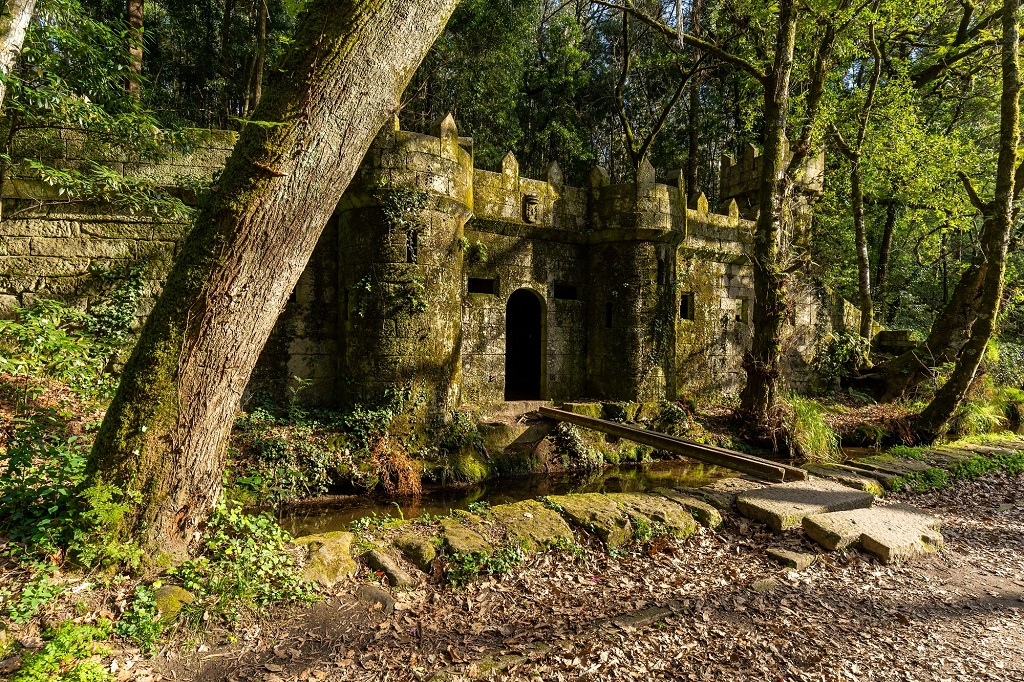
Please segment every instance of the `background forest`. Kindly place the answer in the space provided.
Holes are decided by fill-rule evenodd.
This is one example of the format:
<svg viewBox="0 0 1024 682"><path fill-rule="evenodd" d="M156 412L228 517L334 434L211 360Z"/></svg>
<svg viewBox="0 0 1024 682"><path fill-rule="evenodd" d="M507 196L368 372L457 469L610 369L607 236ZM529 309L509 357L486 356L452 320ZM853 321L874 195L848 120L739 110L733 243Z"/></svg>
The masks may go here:
<svg viewBox="0 0 1024 682"><path fill-rule="evenodd" d="M759 142L761 101L746 72L690 46L680 47L656 29L635 20L623 26L623 14L605 4L580 0L464 0L404 94L401 116L405 128L427 132L434 121L452 111L463 133L475 137L477 167L496 169L507 150L516 153L525 174L538 177L546 164L557 159L570 183L583 184L592 166L603 165L615 181L629 178L643 152L662 174L683 167L691 188L699 188L715 205L720 157ZM822 282L851 300L857 301L857 260L850 192L850 162L829 139L835 133L854 138L871 81L872 49L880 50L881 70L860 152L876 319L886 326L926 332L978 245L980 218L957 175L986 178L996 150L999 84L994 3L929 2L874 3L874 48L864 29L848 31L836 44L820 112L813 121L813 140L827 152L826 194L817 209L811 262ZM239 128L256 104L265 72L273 69L288 41L301 2L226 0L150 2L145 5L142 96L138 106L166 130L194 127ZM745 2L707 3L682 6L696 33L740 54L758 54L771 30L771 14ZM55 11L53 23L34 23L37 41L80 13L109 30L106 59L117 60L117 42L128 38L122 3L105 0L45 0ZM1022 258L1014 237L1000 331L1003 344L1017 344L1024 332ZM798 36L794 104L799 119L817 46L810 35ZM90 73L61 73L61 64L48 65L70 90L116 110L122 103L95 96ZM635 6L672 24L676 2L639 2ZM1006 353L1020 359L1020 348L1009 347Z"/></svg>

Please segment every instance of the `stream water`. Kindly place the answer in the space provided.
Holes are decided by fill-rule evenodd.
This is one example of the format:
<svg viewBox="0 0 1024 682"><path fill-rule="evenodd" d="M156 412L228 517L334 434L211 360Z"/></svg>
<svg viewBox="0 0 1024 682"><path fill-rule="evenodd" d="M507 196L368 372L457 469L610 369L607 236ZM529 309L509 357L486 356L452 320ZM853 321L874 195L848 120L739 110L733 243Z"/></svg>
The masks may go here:
<svg viewBox="0 0 1024 682"><path fill-rule="evenodd" d="M668 460L639 465L613 467L589 472L572 472L493 479L468 488L427 490L421 497L392 500L363 495L329 496L281 507L276 512L281 525L295 537L344 529L353 521L368 516L398 516L399 507L404 518L411 518L427 513L434 515L447 514L454 509L466 509L474 502L486 502L494 506L547 495L586 492L642 492L656 488L681 486L698 487L719 479L739 475L731 471L687 460Z"/></svg>

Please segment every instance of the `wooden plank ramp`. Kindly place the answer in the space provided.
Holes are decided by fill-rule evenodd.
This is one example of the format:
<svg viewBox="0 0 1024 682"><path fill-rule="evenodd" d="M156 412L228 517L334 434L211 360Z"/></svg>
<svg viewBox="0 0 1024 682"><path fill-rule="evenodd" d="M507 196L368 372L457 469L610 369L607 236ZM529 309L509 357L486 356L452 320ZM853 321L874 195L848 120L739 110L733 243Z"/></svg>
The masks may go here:
<svg viewBox="0 0 1024 682"><path fill-rule="evenodd" d="M565 410L543 406L537 410L542 416L558 421L562 421L622 438L725 468L737 471L765 480L776 482L784 482L808 479L808 473L803 469L720 447L697 443L673 436L616 422L576 414Z"/></svg>

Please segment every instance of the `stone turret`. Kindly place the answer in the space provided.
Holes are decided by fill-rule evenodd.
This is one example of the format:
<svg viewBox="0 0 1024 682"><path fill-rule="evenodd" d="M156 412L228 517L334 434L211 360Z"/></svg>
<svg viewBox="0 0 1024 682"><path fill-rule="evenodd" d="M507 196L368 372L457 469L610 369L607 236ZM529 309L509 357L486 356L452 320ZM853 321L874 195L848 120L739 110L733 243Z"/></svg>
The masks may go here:
<svg viewBox="0 0 1024 682"><path fill-rule="evenodd" d="M342 389L349 402L376 403L398 387L411 387L414 404L430 412L444 412L458 407L461 378L461 285L463 228L473 209L471 139L460 140L455 123L450 115L434 125L434 136L402 131L396 121L381 132L338 209L342 320L342 376L347 377Z"/></svg>

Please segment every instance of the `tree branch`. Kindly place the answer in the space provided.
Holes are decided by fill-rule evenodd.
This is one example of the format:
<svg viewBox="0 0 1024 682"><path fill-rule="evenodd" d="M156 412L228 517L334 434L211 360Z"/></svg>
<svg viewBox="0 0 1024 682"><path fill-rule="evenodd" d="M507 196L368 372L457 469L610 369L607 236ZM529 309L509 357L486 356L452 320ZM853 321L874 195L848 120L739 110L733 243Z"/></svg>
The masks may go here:
<svg viewBox="0 0 1024 682"><path fill-rule="evenodd" d="M971 180L967 174L962 171L958 171L957 175L963 185L972 205L980 211L986 217L991 211L992 206L982 200L975 189Z"/></svg>
<svg viewBox="0 0 1024 682"><path fill-rule="evenodd" d="M628 12L640 21L675 43L681 38L685 44L699 49L725 62L738 68L762 83L766 82L768 77L763 71L750 62L725 50L714 43L708 42L691 35L672 28L636 9L630 0L622 0L618 3L605 0L593 0L594 4L622 11Z"/></svg>

